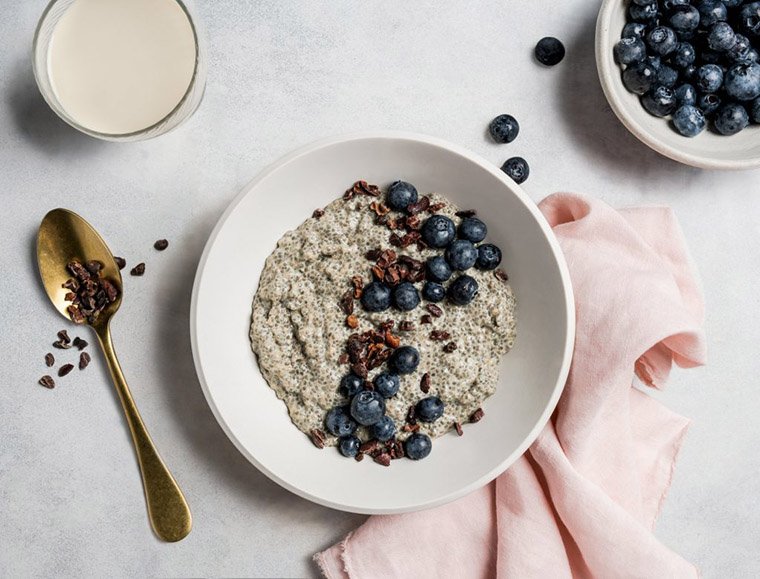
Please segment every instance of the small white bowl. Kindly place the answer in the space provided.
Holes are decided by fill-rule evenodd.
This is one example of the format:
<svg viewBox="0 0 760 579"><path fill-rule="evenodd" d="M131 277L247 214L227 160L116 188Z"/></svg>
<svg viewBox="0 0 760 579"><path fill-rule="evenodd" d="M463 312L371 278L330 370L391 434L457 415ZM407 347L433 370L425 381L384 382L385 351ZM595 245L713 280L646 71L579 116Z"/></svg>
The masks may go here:
<svg viewBox="0 0 760 579"><path fill-rule="evenodd" d="M622 83L621 69L614 60L613 47L620 38L626 19L627 0L604 0L598 16L595 39L597 68L603 90L612 109L623 124L641 141L659 153L682 163L700 168L737 170L754 168L760 166L760 126L753 125L733 136L723 136L706 130L695 138L684 137L673 128L670 121L650 115L642 106L637 95L629 92Z"/></svg>

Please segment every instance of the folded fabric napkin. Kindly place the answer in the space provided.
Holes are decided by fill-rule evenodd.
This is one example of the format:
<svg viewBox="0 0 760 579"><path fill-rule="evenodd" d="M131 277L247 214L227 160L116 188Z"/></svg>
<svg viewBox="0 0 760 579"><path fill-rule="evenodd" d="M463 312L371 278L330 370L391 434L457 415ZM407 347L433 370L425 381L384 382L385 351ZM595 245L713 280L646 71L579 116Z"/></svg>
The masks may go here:
<svg viewBox="0 0 760 579"><path fill-rule="evenodd" d="M459 577L696 577L696 568L659 542L651 532L670 483L676 457L689 422L644 393L634 378L634 373L645 386L659 388L665 383L673 363L689 368L704 363L703 302L678 224L669 208L649 207L616 211L601 201L577 195L554 194L539 205L554 230L567 259L576 299L577 330L574 358L564 392L552 419L526 453L491 484L453 503L418 513L373 517L338 544L314 557L327 578Z"/></svg>

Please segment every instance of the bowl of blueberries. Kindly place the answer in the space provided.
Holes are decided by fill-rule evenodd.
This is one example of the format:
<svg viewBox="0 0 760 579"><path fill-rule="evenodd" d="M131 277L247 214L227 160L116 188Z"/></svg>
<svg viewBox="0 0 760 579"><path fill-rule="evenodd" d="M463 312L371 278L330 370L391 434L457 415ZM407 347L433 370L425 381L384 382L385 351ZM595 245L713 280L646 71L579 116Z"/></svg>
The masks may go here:
<svg viewBox="0 0 760 579"><path fill-rule="evenodd" d="M760 1L738 0L604 0L598 16L596 32L596 60L601 84L609 104L622 123L641 141L667 157L692 166L710 169L748 169L760 166Z"/></svg>

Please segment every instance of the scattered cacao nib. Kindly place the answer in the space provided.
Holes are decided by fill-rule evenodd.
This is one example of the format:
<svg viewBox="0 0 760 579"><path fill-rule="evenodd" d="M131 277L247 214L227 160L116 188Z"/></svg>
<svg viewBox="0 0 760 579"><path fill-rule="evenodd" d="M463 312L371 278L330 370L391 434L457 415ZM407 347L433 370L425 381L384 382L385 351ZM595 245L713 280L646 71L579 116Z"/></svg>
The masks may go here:
<svg viewBox="0 0 760 579"><path fill-rule="evenodd" d="M439 211L444 208L446 204L442 202L437 202L439 203L431 204L428 208L428 212L431 213L435 213Z"/></svg>
<svg viewBox="0 0 760 579"><path fill-rule="evenodd" d="M325 434L322 430L318 429L311 429L310 436L311 440L316 447L320 449L324 449Z"/></svg>
<svg viewBox="0 0 760 579"><path fill-rule="evenodd" d="M340 300L339 305L343 312L347 315L353 314L354 308L354 294L353 290L347 290L342 296Z"/></svg>
<svg viewBox="0 0 760 579"><path fill-rule="evenodd" d="M469 418L470 423L475 423L480 421L483 417L484 416L484 412L481 408L477 408L472 414Z"/></svg>
<svg viewBox="0 0 760 579"><path fill-rule="evenodd" d="M77 261L73 261L67 264L67 268L78 282L82 282L90 278L90 274L82 264L81 262Z"/></svg>
<svg viewBox="0 0 760 579"><path fill-rule="evenodd" d="M428 209L430 205L430 198L427 196L422 196L418 201L407 206L407 212L411 215L415 215Z"/></svg>
<svg viewBox="0 0 760 579"><path fill-rule="evenodd" d="M401 239L401 247L407 247L415 243L419 240L421 235L419 231L411 231L403 236Z"/></svg>
<svg viewBox="0 0 760 579"><path fill-rule="evenodd" d="M385 331L385 344L389 347L394 349L400 347L400 338L394 335L389 331Z"/></svg>
<svg viewBox="0 0 760 579"><path fill-rule="evenodd" d="M168 248L169 243L168 240L164 239L160 239L154 242L154 248L159 251L163 251Z"/></svg>
<svg viewBox="0 0 760 579"><path fill-rule="evenodd" d="M364 454L360 453L359 453L354 457L357 462L361 462L364 458Z"/></svg>
<svg viewBox="0 0 760 579"><path fill-rule="evenodd" d="M89 345L88 342L78 336L73 339L72 345L77 348L81 351Z"/></svg>
<svg viewBox="0 0 760 579"><path fill-rule="evenodd" d="M428 248L428 246L422 239L418 239L416 243L417 250L421 252Z"/></svg>
<svg viewBox="0 0 760 579"><path fill-rule="evenodd" d="M52 344L54 348L61 349L68 349L72 347L70 343L64 342L62 340L58 340Z"/></svg>
<svg viewBox="0 0 760 579"><path fill-rule="evenodd" d="M374 385L371 381L367 380L365 380L363 386L365 390L374 391L375 389Z"/></svg>
<svg viewBox="0 0 760 579"><path fill-rule="evenodd" d="M395 452L395 458L403 458L405 455L403 444L399 440L395 440L393 444Z"/></svg>
<svg viewBox="0 0 760 579"><path fill-rule="evenodd" d="M72 321L76 324L83 324L87 321L84 316L78 307L74 305L67 307L67 311Z"/></svg>
<svg viewBox="0 0 760 579"><path fill-rule="evenodd" d="M389 238L389 243L393 246L397 247L401 247L402 245L402 239L398 234L394 233L392 233Z"/></svg>
<svg viewBox="0 0 760 579"><path fill-rule="evenodd" d="M353 297L356 299L362 298L361 297L363 289L363 280L361 276L354 276L350 279L354 288Z"/></svg>
<svg viewBox="0 0 760 579"><path fill-rule="evenodd" d="M79 370L83 370L87 367L91 360L91 359L90 355L86 352L81 352L80 355L79 362L78 366Z"/></svg>
<svg viewBox="0 0 760 579"><path fill-rule="evenodd" d="M102 270L103 266L101 262L94 260L85 262L85 267L89 273L93 276L97 274Z"/></svg>
<svg viewBox="0 0 760 579"><path fill-rule="evenodd" d="M457 422L455 422L454 425L454 427L459 437L463 435L463 431L461 423Z"/></svg>
<svg viewBox="0 0 760 579"><path fill-rule="evenodd" d="M344 199L348 200L357 195L366 195L374 197L380 196L380 189L375 185L369 184L363 180L359 180L353 184L353 186L344 193Z"/></svg>
<svg viewBox="0 0 760 579"><path fill-rule="evenodd" d="M409 424L416 424L416 413L415 406L411 405L408 410L406 417L406 422Z"/></svg>
<svg viewBox="0 0 760 579"><path fill-rule="evenodd" d="M366 259L374 261L381 257L382 252L381 249L377 248L376 249L372 249L368 251L365 255Z"/></svg>
<svg viewBox="0 0 760 579"><path fill-rule="evenodd" d="M64 297L65 302L66 301L78 303L78 298L74 292L67 292Z"/></svg>
<svg viewBox="0 0 760 579"><path fill-rule="evenodd" d="M420 320L422 324L431 324L432 322L432 317L428 314L422 315Z"/></svg>
<svg viewBox="0 0 760 579"><path fill-rule="evenodd" d="M410 282L415 283L422 281L425 279L425 270L423 269L419 269L421 270L417 270L410 273L409 280Z"/></svg>
<svg viewBox="0 0 760 579"><path fill-rule="evenodd" d="M38 383L46 388L51 389L55 388L55 383L52 377L48 375L44 375L39 379Z"/></svg>
<svg viewBox="0 0 760 579"><path fill-rule="evenodd" d="M120 257L114 256L114 259L116 264L119 269L119 270L123 270L126 265L126 261L124 258Z"/></svg>
<svg viewBox="0 0 760 579"><path fill-rule="evenodd" d="M349 359L349 355L348 354L344 352L339 356L338 363L341 365L348 363Z"/></svg>
<svg viewBox="0 0 760 579"><path fill-rule="evenodd" d="M381 331L385 332L385 331L393 329L395 325L395 321L390 319L387 320L381 323L379 327Z"/></svg>
<svg viewBox="0 0 760 579"><path fill-rule="evenodd" d="M72 341L71 340L66 330L65 329L58 332L57 335L60 341L64 343L68 344Z"/></svg>
<svg viewBox="0 0 760 579"><path fill-rule="evenodd" d="M503 282L507 282L509 278L508 277L507 273L501 269L497 269L493 271L496 278Z"/></svg>
<svg viewBox="0 0 760 579"><path fill-rule="evenodd" d="M440 307L434 304L430 303L426 305L426 309L429 313L435 317L440 317L443 313L443 312Z"/></svg>
<svg viewBox="0 0 760 579"><path fill-rule="evenodd" d="M389 230L396 230L400 228L401 226L397 219L392 217L388 217L385 221L385 224Z"/></svg>
<svg viewBox="0 0 760 579"><path fill-rule="evenodd" d="M373 369L380 366L384 363L388 361L392 354L393 348L389 348L381 351L378 355L373 364Z"/></svg>
<svg viewBox="0 0 760 579"><path fill-rule="evenodd" d="M404 223L407 230L411 231L419 229L420 225L420 218L415 215L410 215L405 218Z"/></svg>
<svg viewBox="0 0 760 579"><path fill-rule="evenodd" d="M446 353L450 353L454 352L457 348L457 344L454 342L450 342L444 346L443 351Z"/></svg>
<svg viewBox="0 0 760 579"><path fill-rule="evenodd" d="M442 330L432 330L429 336L431 340L438 341L443 341L447 340L451 337L449 332Z"/></svg>
<svg viewBox="0 0 760 579"><path fill-rule="evenodd" d="M424 264L420 261L415 259L410 256L406 255L400 255L397 260L399 263L407 265L412 271L418 270L423 268Z"/></svg>
<svg viewBox="0 0 760 579"><path fill-rule="evenodd" d="M385 272L380 266L376 265L371 267L371 271L373 275L373 276L377 281L381 281L383 280L385 276Z"/></svg>
<svg viewBox="0 0 760 579"><path fill-rule="evenodd" d="M312 216L312 217L316 219L320 219L324 214L325 213L323 209L319 208L318 208L313 211Z"/></svg>
<svg viewBox="0 0 760 579"><path fill-rule="evenodd" d="M45 362L47 367L52 367L55 363L55 358L53 354L48 352L45 356Z"/></svg>
<svg viewBox="0 0 760 579"><path fill-rule="evenodd" d="M381 202L374 201L369 204L369 209L379 216L384 216L390 212L390 208L389 208Z"/></svg>
<svg viewBox="0 0 760 579"><path fill-rule="evenodd" d="M387 249L381 252L377 260L377 265L383 268L387 267L393 263L397 260L397 253L391 249Z"/></svg>
<svg viewBox="0 0 760 579"><path fill-rule="evenodd" d="M401 428L402 431L407 432L417 432L420 428L419 424L413 423L414 424L408 423Z"/></svg>
<svg viewBox="0 0 760 579"><path fill-rule="evenodd" d="M58 371L58 376L61 377L65 376L73 370L74 368L73 364L66 364L62 366L61 366Z"/></svg>
<svg viewBox="0 0 760 579"><path fill-rule="evenodd" d="M461 210L456 212L455 215L462 218L472 217L476 215L476 211L471 209L467 210Z"/></svg>
<svg viewBox="0 0 760 579"><path fill-rule="evenodd" d="M357 328L359 324L358 319L355 314L351 314L347 316L346 320L346 324L349 328L353 329Z"/></svg>
<svg viewBox="0 0 760 579"><path fill-rule="evenodd" d="M68 264L67 268L76 277L66 281L62 286L70 290L65 297L73 303L66 308L72 321L78 324L82 324L86 322L93 323L107 306L118 298L118 289L108 280L99 276L103 265L99 262L90 261L84 266L79 262L75 261ZM68 334L65 339L59 334L60 344L69 344Z"/></svg>
<svg viewBox="0 0 760 579"><path fill-rule="evenodd" d="M371 439L361 445L358 452L365 454L371 454L379 450L381 446L381 442L375 439Z"/></svg>
<svg viewBox="0 0 760 579"><path fill-rule="evenodd" d="M421 391L426 394L430 391L431 382L431 378L430 374L426 372L423 375L421 379L420 386Z"/></svg>
<svg viewBox="0 0 760 579"><path fill-rule="evenodd" d="M145 263L141 262L131 269L130 274L133 276L140 276L144 275L145 271Z"/></svg>
<svg viewBox="0 0 760 579"><path fill-rule="evenodd" d="M416 328L415 327L414 323L410 321L401 321L399 324L399 330L402 331L412 331Z"/></svg>
<svg viewBox="0 0 760 579"><path fill-rule="evenodd" d="M387 453L381 453L374 457L374 461L377 463L387 467L388 466L390 465L391 459L390 455Z"/></svg>
<svg viewBox="0 0 760 579"><path fill-rule="evenodd" d="M365 363L361 361L352 364L351 368L352 372L361 378L366 378L368 374L368 369Z"/></svg>

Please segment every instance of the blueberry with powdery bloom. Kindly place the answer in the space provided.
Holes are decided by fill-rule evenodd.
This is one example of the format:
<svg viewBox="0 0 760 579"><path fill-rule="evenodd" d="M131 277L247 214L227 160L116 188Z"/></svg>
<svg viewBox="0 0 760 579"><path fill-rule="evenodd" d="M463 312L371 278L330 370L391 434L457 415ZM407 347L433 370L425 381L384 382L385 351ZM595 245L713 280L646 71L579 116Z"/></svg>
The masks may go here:
<svg viewBox="0 0 760 579"><path fill-rule="evenodd" d="M521 184L527 180L530 174L530 169L526 160L521 157L513 157L505 161L501 168L501 170L517 184Z"/></svg>
<svg viewBox="0 0 760 579"><path fill-rule="evenodd" d="M651 2L647 4L639 4L631 2L628 13L632 21L646 23L650 23L656 20L658 16L658 9L657 2Z"/></svg>
<svg viewBox="0 0 760 579"><path fill-rule="evenodd" d="M518 136L519 130L519 123L514 117L508 114L501 114L493 119L489 126L489 132L494 141L504 144L512 142Z"/></svg>
<svg viewBox="0 0 760 579"><path fill-rule="evenodd" d="M485 223L476 217L465 217L460 224L458 231L460 238L467 240L473 243L478 243L485 239L487 232L487 227Z"/></svg>
<svg viewBox="0 0 760 579"><path fill-rule="evenodd" d="M462 271L466 270L474 266L478 256L478 252L474 245L468 240L460 239L453 242L446 251L445 257L452 269Z"/></svg>
<svg viewBox="0 0 760 579"><path fill-rule="evenodd" d="M448 263L443 256L434 256L426 261L426 275L428 279L437 282L445 282L452 276L452 270Z"/></svg>
<svg viewBox="0 0 760 579"><path fill-rule="evenodd" d="M752 100L760 96L760 65L753 63L747 64L738 64L733 66L727 71L724 81L724 88L727 94L735 99L742 101L747 101Z"/></svg>
<svg viewBox="0 0 760 579"><path fill-rule="evenodd" d="M700 21L700 12L693 6L678 6L673 8L668 19L669 26L684 40L690 37L698 28Z"/></svg>
<svg viewBox="0 0 760 579"><path fill-rule="evenodd" d="M644 60L646 56L646 47L642 39L635 37L625 37L617 42L613 50L614 55L616 62L622 65L627 65L636 62Z"/></svg>
<svg viewBox="0 0 760 579"><path fill-rule="evenodd" d="M621 36L622 38L629 37L637 37L643 39L646 35L648 29L647 25L642 23L636 22L628 22L624 27Z"/></svg>
<svg viewBox="0 0 760 579"><path fill-rule="evenodd" d="M411 346L402 346L394 351L389 361L389 365L399 374L409 374L415 371L419 364L420 357L417 349Z"/></svg>
<svg viewBox="0 0 760 579"><path fill-rule="evenodd" d="M400 379L398 375L386 372L382 372L373 378L373 383L375 390L383 396L383 398L390 398L396 394L400 388Z"/></svg>
<svg viewBox="0 0 760 579"><path fill-rule="evenodd" d="M454 239L456 235L456 227L451 219L442 215L433 215L426 220L421 229L421 235L422 239L428 246L436 248L442 248L448 246Z"/></svg>
<svg viewBox="0 0 760 579"><path fill-rule="evenodd" d="M329 432L335 436L347 436L352 434L356 431L357 427L356 423L349 414L348 408L344 406L332 408L327 414L325 420L325 426Z"/></svg>
<svg viewBox="0 0 760 579"><path fill-rule="evenodd" d="M645 61L629 64L622 73L623 82L624 86L631 92L642 95L649 91L655 83L657 76L657 71L652 65Z"/></svg>
<svg viewBox="0 0 760 579"><path fill-rule="evenodd" d="M714 120L715 129L721 134L727 136L733 135L744 129L749 123L749 115L744 107L735 103L730 103L723 106L718 112Z"/></svg>
<svg viewBox="0 0 760 579"><path fill-rule="evenodd" d="M678 40L674 30L665 26L657 26L650 31L647 35L646 40L648 48L654 53L661 56L667 56L676 50L678 44Z"/></svg>
<svg viewBox="0 0 760 579"><path fill-rule="evenodd" d="M338 447L341 454L346 457L350 458L354 457L358 454L361 443L360 439L354 435L349 435L339 439Z"/></svg>
<svg viewBox="0 0 760 579"><path fill-rule="evenodd" d="M381 395L377 391L364 390L355 396L351 402L350 411L351 415L355 421L364 426L369 426L379 421L385 413L385 403Z"/></svg>
<svg viewBox="0 0 760 579"><path fill-rule="evenodd" d="M565 48L561 41L553 37L543 37L537 44L534 52L537 60L542 64L546 66L553 66L559 63L565 56Z"/></svg>
<svg viewBox="0 0 760 579"><path fill-rule="evenodd" d="M427 301L436 303L442 301L446 295L446 290L443 285L435 282L427 281L423 287L422 296Z"/></svg>
<svg viewBox="0 0 760 579"><path fill-rule="evenodd" d="M411 282L401 282L393 291L393 301L395 306L402 311L410 311L416 308L420 302L420 297L418 291Z"/></svg>
<svg viewBox="0 0 760 579"><path fill-rule="evenodd" d="M380 312L388 309L391 304L391 290L385 283L374 281L364 287L360 300L364 309L370 312Z"/></svg>
<svg viewBox="0 0 760 579"><path fill-rule="evenodd" d="M726 21L728 17L726 6L720 0L703 0L695 5L700 15L700 24L703 29L708 28L720 21Z"/></svg>
<svg viewBox="0 0 760 579"><path fill-rule="evenodd" d="M710 115L719 109L722 101L719 96L715 94L704 94L699 96L697 106L703 111L705 115Z"/></svg>
<svg viewBox="0 0 760 579"><path fill-rule="evenodd" d="M364 380L360 377L350 372L341 379L340 388L340 393L345 397L349 398L355 395L363 388Z"/></svg>
<svg viewBox="0 0 760 579"><path fill-rule="evenodd" d="M476 296L479 290L479 286L476 280L472 277L468 275L462 275L452 282L449 286L447 293L449 300L456 305L464 306L470 303Z"/></svg>
<svg viewBox="0 0 760 579"><path fill-rule="evenodd" d="M476 268L483 270L493 270L501 263L502 257L502 251L494 244L487 243L485 244L481 244L478 248L478 257L476 263Z"/></svg>
<svg viewBox="0 0 760 579"><path fill-rule="evenodd" d="M680 42L672 56L672 62L679 68L683 69L694 63L696 59L696 53L694 47L689 42Z"/></svg>
<svg viewBox="0 0 760 579"><path fill-rule="evenodd" d="M698 69L697 74L697 84L699 89L704 93L713 93L719 90L723 83L723 72L720 66L713 64L705 64Z"/></svg>
<svg viewBox="0 0 760 579"><path fill-rule="evenodd" d="M732 48L736 42L736 34L728 23L724 22L717 22L712 28L709 33L707 39L708 46L713 50L720 52L725 52Z"/></svg>
<svg viewBox="0 0 760 579"><path fill-rule="evenodd" d="M695 88L691 84L685 83L675 89L675 94L677 103L679 106L688 105L696 105L698 96Z"/></svg>
<svg viewBox="0 0 760 579"><path fill-rule="evenodd" d="M664 86L658 86L647 93L641 98L641 102L644 108L651 114L658 117L665 117L675 111L677 104L675 93L672 89Z"/></svg>
<svg viewBox="0 0 760 579"><path fill-rule="evenodd" d="M385 442L391 439L396 433L396 425L392 418L388 416L383 416L379 421L372 425L371 430L373 437L381 442Z"/></svg>
<svg viewBox="0 0 760 579"><path fill-rule="evenodd" d="M399 211L404 211L409 205L417 202L418 198L418 193L416 188L411 183L399 180L391 184L388 190L387 197L388 205L393 209Z"/></svg>
<svg viewBox="0 0 760 579"><path fill-rule="evenodd" d="M702 132L706 125L706 121L703 112L697 107L690 105L684 105L677 109L673 115L673 123L675 127L681 135L692 138L696 136Z"/></svg>
<svg viewBox="0 0 760 579"><path fill-rule="evenodd" d="M679 75L677 71L673 68L663 64L657 72L657 76L656 83L659 85L664 86L669 88L673 88L677 84Z"/></svg>
<svg viewBox="0 0 760 579"><path fill-rule="evenodd" d="M408 437L404 444L405 455L412 460L420 460L426 458L430 453L432 449L432 443L430 437L423 433L416 432Z"/></svg>
<svg viewBox="0 0 760 579"><path fill-rule="evenodd" d="M744 5L741 9L738 21L741 32L751 38L756 38L760 37L760 2L753 2Z"/></svg>

